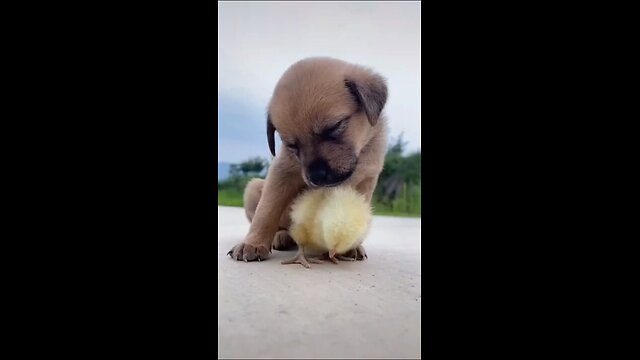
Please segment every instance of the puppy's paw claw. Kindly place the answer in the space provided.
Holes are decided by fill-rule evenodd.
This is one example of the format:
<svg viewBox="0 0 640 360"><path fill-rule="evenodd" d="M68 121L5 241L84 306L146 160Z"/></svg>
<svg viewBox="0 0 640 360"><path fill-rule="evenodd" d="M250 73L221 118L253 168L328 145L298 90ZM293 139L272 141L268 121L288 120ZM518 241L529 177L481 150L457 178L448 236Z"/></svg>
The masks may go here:
<svg viewBox="0 0 640 360"><path fill-rule="evenodd" d="M356 248L351 250L350 250L343 255L343 257L351 259L349 261L357 260L359 261L363 261L363 260L368 258L368 256L362 245L361 245ZM343 260L345 259L340 259Z"/></svg>
<svg viewBox="0 0 640 360"><path fill-rule="evenodd" d="M356 260L361 260L361 261L368 258L368 256L363 246L361 245L356 248Z"/></svg>
<svg viewBox="0 0 640 360"><path fill-rule="evenodd" d="M239 261L244 261L246 262L259 260L260 261L268 259L269 253L268 246L259 245L257 246L245 243L240 243L233 247L227 254L231 256L232 259Z"/></svg>

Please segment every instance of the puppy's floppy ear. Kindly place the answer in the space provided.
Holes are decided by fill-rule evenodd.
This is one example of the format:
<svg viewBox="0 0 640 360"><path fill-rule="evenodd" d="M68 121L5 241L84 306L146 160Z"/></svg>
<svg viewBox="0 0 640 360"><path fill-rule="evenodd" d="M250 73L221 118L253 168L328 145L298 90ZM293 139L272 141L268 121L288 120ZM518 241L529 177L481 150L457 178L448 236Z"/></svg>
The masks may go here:
<svg viewBox="0 0 640 360"><path fill-rule="evenodd" d="M365 112L371 125L374 126L377 122L381 112L387 100L388 92L385 80L379 75L367 70L361 70L345 79L345 85Z"/></svg>
<svg viewBox="0 0 640 360"><path fill-rule="evenodd" d="M274 136L275 130L276 130L271 121L271 118L269 113L267 116L267 133L268 143L270 151L275 158L275 140Z"/></svg>

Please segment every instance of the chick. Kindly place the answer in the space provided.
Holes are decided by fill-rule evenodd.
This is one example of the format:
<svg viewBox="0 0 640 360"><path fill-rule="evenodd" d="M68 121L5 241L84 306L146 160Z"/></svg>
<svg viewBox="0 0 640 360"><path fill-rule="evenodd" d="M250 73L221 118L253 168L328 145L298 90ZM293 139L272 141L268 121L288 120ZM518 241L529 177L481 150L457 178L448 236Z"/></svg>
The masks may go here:
<svg viewBox="0 0 640 360"><path fill-rule="evenodd" d="M349 251L356 251L356 258L359 251L362 256L366 256L361 245L366 235L371 219L371 209L364 197L350 187L338 187L309 190L299 196L292 204L290 234L298 246L298 252L295 257L282 262L282 264L300 264L310 269L310 263L322 263L323 261L316 257L305 257L305 249L321 254L326 253L332 262L337 263L337 259L352 261L356 259L342 256Z"/></svg>

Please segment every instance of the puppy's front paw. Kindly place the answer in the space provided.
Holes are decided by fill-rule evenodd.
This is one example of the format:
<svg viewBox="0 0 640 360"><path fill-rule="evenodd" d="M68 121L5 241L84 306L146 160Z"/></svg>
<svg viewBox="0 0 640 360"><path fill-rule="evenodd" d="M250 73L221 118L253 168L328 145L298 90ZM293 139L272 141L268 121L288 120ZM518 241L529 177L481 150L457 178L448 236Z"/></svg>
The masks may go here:
<svg viewBox="0 0 640 360"><path fill-rule="evenodd" d="M358 247L347 252L342 256L345 258L349 258L353 260L357 260L361 261L368 257L367 254L362 245L358 246Z"/></svg>
<svg viewBox="0 0 640 360"><path fill-rule="evenodd" d="M290 250L296 247L296 244L289 234L287 230L279 230L275 235L273 241L273 249L277 250L282 251Z"/></svg>
<svg viewBox="0 0 640 360"><path fill-rule="evenodd" d="M245 243L240 243L233 247L227 254L231 256L231 258L239 261L244 260L245 262L252 261L256 261L266 260L270 251L269 246L258 245L256 246L251 244Z"/></svg>

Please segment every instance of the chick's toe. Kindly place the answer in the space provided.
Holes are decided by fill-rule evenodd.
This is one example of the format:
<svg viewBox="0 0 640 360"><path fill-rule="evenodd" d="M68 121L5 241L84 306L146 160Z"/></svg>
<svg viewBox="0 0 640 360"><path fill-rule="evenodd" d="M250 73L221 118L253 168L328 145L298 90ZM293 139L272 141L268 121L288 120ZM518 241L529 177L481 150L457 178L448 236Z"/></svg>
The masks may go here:
<svg viewBox="0 0 640 360"><path fill-rule="evenodd" d="M280 264L300 264L306 268L310 269L311 268L310 263L322 263L322 261L316 258L311 257L307 259L304 254L303 248L304 247L300 246L297 253L296 254L293 258L287 260L283 260Z"/></svg>

